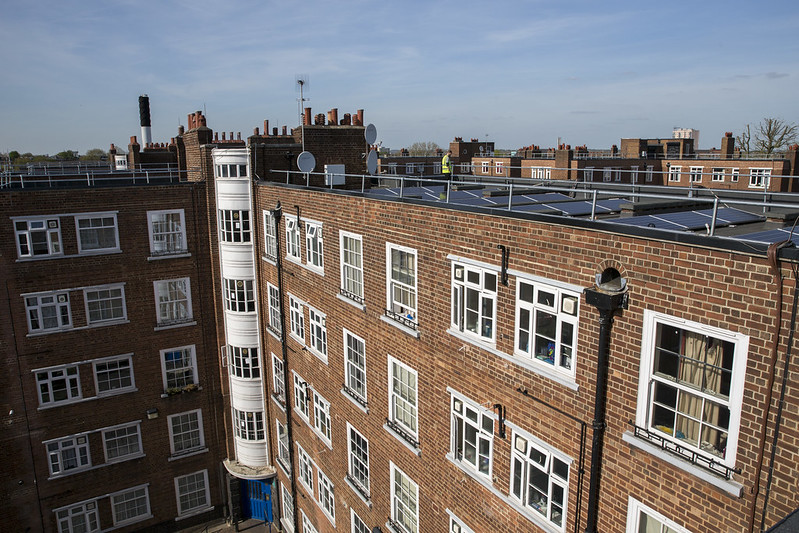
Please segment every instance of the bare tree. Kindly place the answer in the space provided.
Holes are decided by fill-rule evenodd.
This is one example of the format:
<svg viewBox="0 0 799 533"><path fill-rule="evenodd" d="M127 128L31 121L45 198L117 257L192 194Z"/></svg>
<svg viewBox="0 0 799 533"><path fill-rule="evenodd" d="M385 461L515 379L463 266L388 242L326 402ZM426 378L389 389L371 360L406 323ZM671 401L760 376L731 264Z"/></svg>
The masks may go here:
<svg viewBox="0 0 799 533"><path fill-rule="evenodd" d="M769 155L775 152L786 148L797 140L797 135L799 132L799 125L787 122L778 118L767 117L755 126L746 125L743 132L737 139L739 145L745 153L752 151Z"/></svg>
<svg viewBox="0 0 799 533"><path fill-rule="evenodd" d="M409 154L413 156L426 156L435 155L437 150L441 148L433 141L428 141L426 142L414 142L409 148Z"/></svg>

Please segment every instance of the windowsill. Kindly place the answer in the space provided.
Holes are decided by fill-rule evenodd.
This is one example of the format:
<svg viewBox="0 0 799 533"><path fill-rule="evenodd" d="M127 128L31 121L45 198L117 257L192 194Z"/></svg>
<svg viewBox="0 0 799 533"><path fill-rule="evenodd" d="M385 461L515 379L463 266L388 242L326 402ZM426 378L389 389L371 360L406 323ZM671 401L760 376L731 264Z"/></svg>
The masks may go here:
<svg viewBox="0 0 799 533"><path fill-rule="evenodd" d="M289 255L285 255L285 260L289 262L302 267L303 266L301 258Z"/></svg>
<svg viewBox="0 0 799 533"><path fill-rule="evenodd" d="M407 441L405 437L393 429L386 423L383 426L384 429L398 440L402 444L418 457L421 457L421 448L415 446L411 443Z"/></svg>
<svg viewBox="0 0 799 533"><path fill-rule="evenodd" d="M351 481L350 482L349 476L345 476L344 479L345 482L352 490L367 506L370 510L372 507L372 503L370 498L364 494L360 487Z"/></svg>
<svg viewBox="0 0 799 533"><path fill-rule="evenodd" d="M292 524L287 520L283 517L281 517L280 520L280 525L282 526L283 530L287 532L292 533L294 532L293 524Z"/></svg>
<svg viewBox="0 0 799 533"><path fill-rule="evenodd" d="M149 513L148 514L139 516L120 522L114 523L113 527L103 530L105 531L109 531L127 526L135 523L142 522L149 519L153 518L153 514Z"/></svg>
<svg viewBox="0 0 799 533"><path fill-rule="evenodd" d="M283 413L287 412L286 411L286 407L285 403L281 401L278 397L273 394L270 395L270 396L272 400Z"/></svg>
<svg viewBox="0 0 799 533"><path fill-rule="evenodd" d="M115 389L111 391L106 391L98 393L94 398L100 399L105 398L109 398L128 393L134 392L138 392L138 387L127 387L123 389Z"/></svg>
<svg viewBox="0 0 799 533"><path fill-rule="evenodd" d="M327 355L323 354L317 350L311 347L305 345L304 350L310 353L326 365L328 364L328 359Z"/></svg>
<svg viewBox="0 0 799 533"><path fill-rule="evenodd" d="M190 511L175 518L176 522L181 520L202 514L210 511L214 509L214 505L210 505L196 510Z"/></svg>
<svg viewBox="0 0 799 533"><path fill-rule="evenodd" d="M261 257L263 261L268 263L273 266L276 266L276 259L277 258L266 255L262 255Z"/></svg>
<svg viewBox="0 0 799 533"><path fill-rule="evenodd" d="M267 328L268 333L278 341L282 341L282 335L275 331L270 327L267 324Z"/></svg>
<svg viewBox="0 0 799 533"><path fill-rule="evenodd" d="M103 255L120 254L123 252L119 247L114 249L110 249L90 250L85 251L79 250L77 256L92 256Z"/></svg>
<svg viewBox="0 0 799 533"><path fill-rule="evenodd" d="M182 394L188 394L194 392L198 392L203 390L203 387L198 385L195 389L187 390L181 390L180 392L176 392L172 394L167 393L163 393L159 396L162 398L166 398L176 396L178 396Z"/></svg>
<svg viewBox="0 0 799 533"><path fill-rule="evenodd" d="M366 414L370 413L369 412L368 404L367 404L360 399L351 394L344 388L342 388L341 393L354 404L362 411Z"/></svg>
<svg viewBox="0 0 799 533"><path fill-rule="evenodd" d="M365 304L358 302L339 293L336 296L338 299L361 310L361 311L365 311Z"/></svg>
<svg viewBox="0 0 799 533"><path fill-rule="evenodd" d="M147 258L147 261L156 261L168 259L175 259L191 257L191 253L187 252L183 252L179 253L171 254L156 255L152 255Z"/></svg>
<svg viewBox="0 0 799 533"><path fill-rule="evenodd" d="M462 471L467 474L476 481L487 488L492 488L493 484L490 477L479 473L470 467L465 466L462 462L455 459L454 455L451 451L446 454L446 459L455 465Z"/></svg>
<svg viewBox="0 0 799 533"><path fill-rule="evenodd" d="M465 468L455 460L451 453L447 453L445 458L452 463L458 470L464 473L507 505L534 524L544 530L553 533L561 533L565 530L547 522L541 517L536 516L531 510L526 509L520 504L501 492L486 478L479 476L474 472Z"/></svg>
<svg viewBox="0 0 799 533"><path fill-rule="evenodd" d="M100 469L112 465L125 462L147 456L142 452L132 454L127 456L116 458L106 462L81 468L72 469L68 471L50 475L47 479L48 481L61 479L82 473Z"/></svg>
<svg viewBox="0 0 799 533"><path fill-rule="evenodd" d="M384 315L380 315L380 320L389 324L406 333L415 338L420 338L420 333L417 329L413 329L408 327L403 324L392 319Z"/></svg>
<svg viewBox="0 0 799 533"><path fill-rule="evenodd" d="M279 466L288 479L291 479L291 472L290 474L291 469L279 458L276 458L276 462Z"/></svg>
<svg viewBox="0 0 799 533"><path fill-rule="evenodd" d="M713 474L704 469L678 457L642 439L638 438L630 431L625 431L622 436L622 440L631 446L650 454L683 471L700 479L720 489L737 498L741 498L743 494L743 490L744 486L740 483Z"/></svg>
<svg viewBox="0 0 799 533"><path fill-rule="evenodd" d="M293 413L297 415L309 428L313 429L313 428L310 423L309 417L306 417L300 410L295 407L293 408L292 409Z"/></svg>
<svg viewBox="0 0 799 533"><path fill-rule="evenodd" d="M152 330L157 331L161 331L185 327L193 326L197 324L197 322L192 320L193 321L182 322L166 325L158 325Z"/></svg>
<svg viewBox="0 0 799 533"><path fill-rule="evenodd" d="M38 332L29 332L26 336L27 338L34 337L50 334L84 330L107 326L126 324L130 322L127 318L122 318L124 319L113 320L102 322L91 323L83 326L61 328Z"/></svg>
<svg viewBox="0 0 799 533"><path fill-rule="evenodd" d="M194 456L208 452L210 450L206 447L195 450L178 455L172 455L166 459L170 462L188 457Z"/></svg>
<svg viewBox="0 0 799 533"><path fill-rule="evenodd" d="M574 379L547 370L529 360L507 354L486 343L480 343L456 330L449 328L447 333L471 345L487 351L519 366L562 385L575 391L579 390L579 386Z"/></svg>
<svg viewBox="0 0 799 533"><path fill-rule="evenodd" d="M316 427L312 426L311 427L311 428L313 432L319 439L322 443L326 445L328 449L332 450L332 441L330 440L319 431Z"/></svg>
<svg viewBox="0 0 799 533"><path fill-rule="evenodd" d="M306 263L299 263L300 265L301 266L307 270L316 274L324 277L324 267L318 267L312 264Z"/></svg>

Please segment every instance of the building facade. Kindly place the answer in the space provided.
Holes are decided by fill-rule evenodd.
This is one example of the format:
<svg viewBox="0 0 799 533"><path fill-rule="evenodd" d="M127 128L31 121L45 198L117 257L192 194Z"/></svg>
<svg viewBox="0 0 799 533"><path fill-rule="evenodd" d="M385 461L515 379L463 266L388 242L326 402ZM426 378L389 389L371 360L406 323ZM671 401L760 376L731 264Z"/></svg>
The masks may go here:
<svg viewBox="0 0 799 533"><path fill-rule="evenodd" d="M321 116L286 133L220 140L197 112L173 142L180 180L136 181L136 173L117 181L2 189L4 308L2 316L6 418L3 522L51 531L176 530L226 515L232 521L255 516L293 533L355 532L612 531L762 531L799 507L796 492L799 388L794 377L797 254L795 246L697 231L677 231L585 216L556 216L515 208L507 190L507 207L486 205L486 199L503 193L477 183L446 190L388 190L365 174L363 113L354 122ZM314 154L317 172L297 172L296 158L303 150ZM776 223L757 216L731 225L745 225L778 231ZM327 165L344 165L341 175L323 171ZM785 212L782 224L789 227L797 213Z"/></svg>

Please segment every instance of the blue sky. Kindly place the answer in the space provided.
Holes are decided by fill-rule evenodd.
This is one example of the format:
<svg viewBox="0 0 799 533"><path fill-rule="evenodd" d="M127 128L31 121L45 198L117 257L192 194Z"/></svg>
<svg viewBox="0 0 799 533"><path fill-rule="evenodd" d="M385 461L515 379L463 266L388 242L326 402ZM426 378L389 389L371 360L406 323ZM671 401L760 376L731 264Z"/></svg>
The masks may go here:
<svg viewBox="0 0 799 533"><path fill-rule="evenodd" d="M671 1L665 2L563 1L301 1L98 1L4 0L0 22L0 150L54 154L62 150L108 149L111 142L126 148L130 135L140 135L137 96L148 93L151 101L153 141L166 143L191 112L204 109L211 129L248 135L267 118L272 126L297 125L296 75L308 76L307 97L315 115L338 107L340 116L364 108L366 123L373 123L384 146L399 148L417 141L433 141L444 147L456 136L491 140L504 149L536 144L549 148L559 142L606 149L623 137L669 137L675 126L700 129L700 148L718 147L721 136L770 115L799 123L799 1Z"/></svg>

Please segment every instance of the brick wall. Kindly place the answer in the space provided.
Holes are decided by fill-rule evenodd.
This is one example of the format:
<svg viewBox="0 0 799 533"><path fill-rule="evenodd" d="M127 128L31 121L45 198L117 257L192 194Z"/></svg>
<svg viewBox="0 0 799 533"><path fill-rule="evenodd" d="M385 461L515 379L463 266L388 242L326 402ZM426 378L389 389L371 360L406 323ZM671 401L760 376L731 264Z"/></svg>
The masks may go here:
<svg viewBox="0 0 799 533"><path fill-rule="evenodd" d="M692 531L742 531L751 506L770 358L770 328L774 319L772 279L764 256L727 252L717 240L700 247L570 226L421 206L410 202L386 202L336 194L265 186L257 188L259 212L280 200L287 214L300 205L301 216L324 223L325 276L285 260L285 290L327 315L328 355L326 364L289 336L290 366L331 404L333 423L332 450L295 414L294 437L336 486L336 527L347 529L350 506L371 527L384 524L390 513L390 461L420 485L420 532L447 531L447 508L475 531L530 530L533 523L507 503L511 471L512 431L502 440L495 426L492 491L445 458L450 449L449 387L487 407L500 402L507 410L507 422L523 429L571 458L566 532L585 528L589 475L582 477L582 499L578 502L582 426L587 424L587 449L581 449L586 473L590 468L590 444L595 388L598 312L582 299L580 306L577 362L573 386L568 386L463 339L448 332L451 308L450 254L500 267L499 244L509 247L510 285L498 287L496 351L513 354L517 271L576 286L588 288L599 265L616 265L630 281L630 307L617 315L611 332L608 412L599 504L599 531L621 531L625 528L629 495ZM736 481L744 486L739 498L622 440L635 418L645 309L750 336L741 418ZM386 241L418 250L419 339L381 320L386 298ZM419 372L419 456L383 428L388 411L387 359L389 354ZM796 409L790 409L783 426L766 524L774 523L799 504L791 488L796 464ZM339 299L339 229L363 234L366 304L362 310ZM345 327L366 340L368 414L340 393L345 374L341 331ZM347 420L370 441L371 508L343 481L347 470ZM334 528L303 488L298 488L299 504L321 532ZM265 295L267 280L277 285L274 266L262 261L260 291ZM264 332L265 351L280 354L280 343ZM285 420L285 414L270 401L270 417ZM788 389L789 404L796 405L798 391L792 382ZM785 321L792 291L786 288ZM288 481L280 471L278 478L288 487ZM290 406L293 386L287 383ZM576 526L578 504L582 510Z"/></svg>

